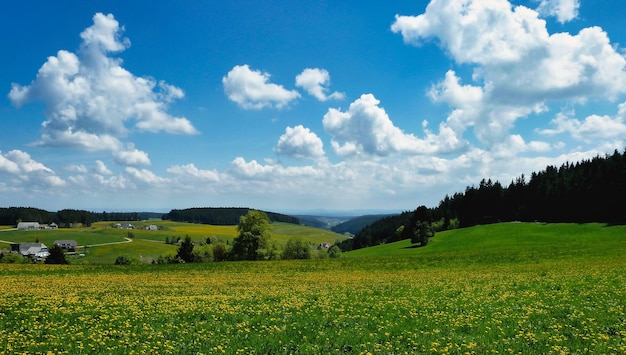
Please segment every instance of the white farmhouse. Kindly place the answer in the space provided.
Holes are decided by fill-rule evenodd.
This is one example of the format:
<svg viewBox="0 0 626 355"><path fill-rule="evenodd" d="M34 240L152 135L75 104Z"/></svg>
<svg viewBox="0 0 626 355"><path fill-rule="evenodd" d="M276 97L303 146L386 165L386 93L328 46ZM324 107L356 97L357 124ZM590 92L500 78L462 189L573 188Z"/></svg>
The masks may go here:
<svg viewBox="0 0 626 355"><path fill-rule="evenodd" d="M45 259L49 255L49 251L46 245L42 243L21 243L17 244L11 244L12 252L20 253L22 256L29 257L39 260Z"/></svg>
<svg viewBox="0 0 626 355"><path fill-rule="evenodd" d="M18 230L39 230L40 228L40 226L38 222L19 222L17 226Z"/></svg>

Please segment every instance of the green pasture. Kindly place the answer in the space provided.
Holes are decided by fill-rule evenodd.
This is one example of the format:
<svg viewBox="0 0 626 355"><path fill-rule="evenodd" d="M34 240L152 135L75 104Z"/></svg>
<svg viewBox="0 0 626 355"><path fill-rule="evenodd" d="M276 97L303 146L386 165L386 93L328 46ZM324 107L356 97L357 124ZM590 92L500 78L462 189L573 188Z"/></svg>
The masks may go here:
<svg viewBox="0 0 626 355"><path fill-rule="evenodd" d="M128 258L135 264L149 264L160 256L175 256L177 251L177 246L148 240L136 239L128 243L102 245L97 247L88 247L86 251L82 249L79 250L79 254L71 255L67 256L68 261L73 264L87 263L96 264L114 264L117 256L124 256ZM85 256L80 256L81 252Z"/></svg>
<svg viewBox="0 0 626 355"><path fill-rule="evenodd" d="M352 251L342 254L347 258L387 256L412 256L424 263L445 265L455 263L464 265L521 262L536 262L550 260L562 260L572 258L585 258L626 257L626 226L614 226L596 223L582 224L503 223L451 230L437 233L426 247L416 248L407 240Z"/></svg>

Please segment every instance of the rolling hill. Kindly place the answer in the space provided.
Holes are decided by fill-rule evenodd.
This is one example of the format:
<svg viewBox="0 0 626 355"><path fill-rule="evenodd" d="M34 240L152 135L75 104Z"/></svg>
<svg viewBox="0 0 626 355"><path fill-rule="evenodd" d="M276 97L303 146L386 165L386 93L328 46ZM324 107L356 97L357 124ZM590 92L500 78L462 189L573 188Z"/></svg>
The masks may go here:
<svg viewBox="0 0 626 355"><path fill-rule="evenodd" d="M414 257L414 262L428 264L484 264L527 263L549 260L613 257L626 256L626 226L596 223L582 224L560 223L554 224L510 222L456 229L437 233L426 247L415 248L408 240L355 250L343 254L345 258L378 257L387 256L391 257L408 256Z"/></svg>

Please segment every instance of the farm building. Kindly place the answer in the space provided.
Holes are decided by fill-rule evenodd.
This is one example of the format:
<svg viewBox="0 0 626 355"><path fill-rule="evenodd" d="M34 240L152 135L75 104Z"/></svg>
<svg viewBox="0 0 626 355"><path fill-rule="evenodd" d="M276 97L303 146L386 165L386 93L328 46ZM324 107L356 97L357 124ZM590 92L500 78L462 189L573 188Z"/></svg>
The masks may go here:
<svg viewBox="0 0 626 355"><path fill-rule="evenodd" d="M45 244L41 243L12 243L11 246L11 251L18 253L26 257L31 257L40 260L46 258L49 254L48 248Z"/></svg>
<svg viewBox="0 0 626 355"><path fill-rule="evenodd" d="M76 250L77 246L77 242L74 240L58 240L53 242L54 245L57 245L63 249L70 252L74 252Z"/></svg>
<svg viewBox="0 0 626 355"><path fill-rule="evenodd" d="M40 228L40 226L38 222L19 222L17 226L17 229L20 230L39 230Z"/></svg>
<svg viewBox="0 0 626 355"><path fill-rule="evenodd" d="M158 226L153 224L152 224L148 226L147 225L146 230L154 231L158 230Z"/></svg>

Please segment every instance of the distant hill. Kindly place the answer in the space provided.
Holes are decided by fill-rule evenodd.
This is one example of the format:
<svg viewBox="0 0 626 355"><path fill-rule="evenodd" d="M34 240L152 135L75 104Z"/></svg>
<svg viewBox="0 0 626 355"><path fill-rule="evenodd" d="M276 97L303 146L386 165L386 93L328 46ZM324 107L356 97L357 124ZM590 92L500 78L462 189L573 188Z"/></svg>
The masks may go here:
<svg viewBox="0 0 626 355"><path fill-rule="evenodd" d="M311 227L329 230L338 225L354 217L329 216L309 215L294 215L300 220L300 224Z"/></svg>
<svg viewBox="0 0 626 355"><path fill-rule="evenodd" d="M391 215L366 215L353 218L332 227L331 230L335 232L340 234L349 233L355 235L361 231L365 227L381 219Z"/></svg>
<svg viewBox="0 0 626 355"><path fill-rule="evenodd" d="M174 209L162 216L162 220L167 220L179 222L198 223L202 224L221 225L237 225L241 216L246 215L251 208L221 207L204 207L200 208L192 208L179 210ZM271 222L282 222L296 224L300 224L300 220L295 217L272 212L263 211L268 215Z"/></svg>
<svg viewBox="0 0 626 355"><path fill-rule="evenodd" d="M162 217L164 214L165 213L151 212L140 212L138 213L141 220L158 219L162 219Z"/></svg>

